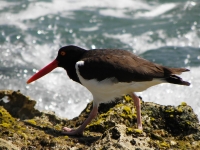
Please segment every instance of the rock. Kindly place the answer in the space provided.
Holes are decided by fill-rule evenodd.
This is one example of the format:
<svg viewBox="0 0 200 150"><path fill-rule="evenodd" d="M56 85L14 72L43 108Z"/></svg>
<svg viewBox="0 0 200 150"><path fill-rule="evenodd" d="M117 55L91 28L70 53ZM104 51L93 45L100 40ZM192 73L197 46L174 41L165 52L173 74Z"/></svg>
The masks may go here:
<svg viewBox="0 0 200 150"><path fill-rule="evenodd" d="M150 143L149 145L150 140L151 139L144 134L139 134L136 136L131 134L127 134L126 131L127 131L127 127L124 125L116 125L116 126L111 128L104 132L100 139L99 140L92 144L91 149L99 150L100 149L110 150L117 149L122 150L122 149L126 150L131 149L140 149L151 150L155 150L152 148L150 148Z"/></svg>
<svg viewBox="0 0 200 150"><path fill-rule="evenodd" d="M30 98L25 96L18 91L12 91L6 90L4 91L0 91L0 97L1 99L5 97L7 97L8 102L6 104L4 101L0 101L0 105L2 106L14 117L22 119L33 118L35 116L40 116L41 114L41 112L40 112L34 108L36 101L30 99Z"/></svg>
<svg viewBox="0 0 200 150"><path fill-rule="evenodd" d="M183 149L200 149L200 127L199 122L191 107L184 102L180 105L176 107L174 106L165 106L143 101L141 99L142 115L143 131L137 129L136 124L136 114L134 105L132 100L129 96L125 96L109 104L101 104L99 108L99 115L87 126L83 136L77 137L72 137L60 134L63 126L67 126L75 128L81 125L88 116L92 107L92 103L89 103L79 116L70 120L58 118L53 112L46 113L38 111L34 107L37 102L25 96L18 91L4 90L0 92L0 149L11 149L11 145L15 149L64 149L62 150L70 149L89 149L96 150L100 149L104 150L111 149L122 149L126 150L133 149L137 150L172 149L178 150Z"/></svg>
<svg viewBox="0 0 200 150"><path fill-rule="evenodd" d="M19 147L18 147L14 145L9 141L3 140L5 139L0 138L0 149L3 150L8 150L6 149L11 150L11 149L14 150L19 150Z"/></svg>

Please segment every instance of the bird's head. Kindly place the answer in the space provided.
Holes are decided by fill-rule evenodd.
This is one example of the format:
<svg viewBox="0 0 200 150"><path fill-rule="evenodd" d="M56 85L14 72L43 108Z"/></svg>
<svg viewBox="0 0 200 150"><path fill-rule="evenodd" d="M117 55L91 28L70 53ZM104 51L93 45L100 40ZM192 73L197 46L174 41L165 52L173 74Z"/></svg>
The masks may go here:
<svg viewBox="0 0 200 150"><path fill-rule="evenodd" d="M71 45L67 45L69 46L65 46L59 49L58 54L55 60L54 60L49 64L45 67L32 76L27 82L28 84L38 79L47 74L53 70L58 67L61 67L65 69L69 66L73 64L73 63L75 64L78 59L82 56L85 51L85 50L79 47Z"/></svg>

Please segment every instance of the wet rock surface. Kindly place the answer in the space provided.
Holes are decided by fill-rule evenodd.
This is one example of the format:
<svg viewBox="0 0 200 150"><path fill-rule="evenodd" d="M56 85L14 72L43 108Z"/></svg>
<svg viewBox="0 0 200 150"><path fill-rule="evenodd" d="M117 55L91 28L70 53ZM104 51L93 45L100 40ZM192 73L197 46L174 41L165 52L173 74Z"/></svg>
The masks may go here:
<svg viewBox="0 0 200 150"><path fill-rule="evenodd" d="M31 150L38 149L75 149L73 150L80 149L105 150L109 149L140 150L171 149L196 150L200 149L200 126L197 117L194 113L192 108L183 102L178 106L164 106L153 103L141 101L142 111L142 115L143 131L137 129L136 124L136 111L132 100L128 95L111 103L107 104L101 104L99 108L99 113L96 119L95 119L87 126L83 136L78 137L62 135L61 130L63 126L75 128L81 125L88 116L92 107L92 103L89 103L79 116L72 119L71 120L58 118L54 113L46 113L38 111L34 107L37 102L17 91L3 90L0 93L0 149L24 149L22 150L31 149Z"/></svg>

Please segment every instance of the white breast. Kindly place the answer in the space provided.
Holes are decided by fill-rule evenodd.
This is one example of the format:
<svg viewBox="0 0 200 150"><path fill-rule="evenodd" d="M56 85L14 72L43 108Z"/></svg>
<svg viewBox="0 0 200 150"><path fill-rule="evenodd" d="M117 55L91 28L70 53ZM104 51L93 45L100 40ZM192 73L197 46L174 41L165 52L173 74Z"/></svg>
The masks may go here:
<svg viewBox="0 0 200 150"><path fill-rule="evenodd" d="M100 103L104 103L109 102L113 100L118 97L122 96L124 94L128 94L132 92L139 92L143 91L152 86L162 83L164 83L164 81L160 79L155 79L151 81L139 82L132 82L128 83L124 82L115 82L118 81L114 78L110 78L100 81L100 82L95 79L87 80L85 79L80 75L78 67L82 65L84 65L84 61L80 61L76 63L76 72L82 85L84 86L92 93L94 101L98 104Z"/></svg>

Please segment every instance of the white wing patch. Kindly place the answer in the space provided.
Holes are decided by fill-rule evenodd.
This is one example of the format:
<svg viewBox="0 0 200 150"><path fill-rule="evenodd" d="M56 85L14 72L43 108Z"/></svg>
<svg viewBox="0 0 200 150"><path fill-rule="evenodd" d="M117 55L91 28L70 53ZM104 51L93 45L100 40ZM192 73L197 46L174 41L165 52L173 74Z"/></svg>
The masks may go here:
<svg viewBox="0 0 200 150"><path fill-rule="evenodd" d="M78 69L78 66L83 66L84 65L84 61L78 61L75 66L77 72Z"/></svg>

